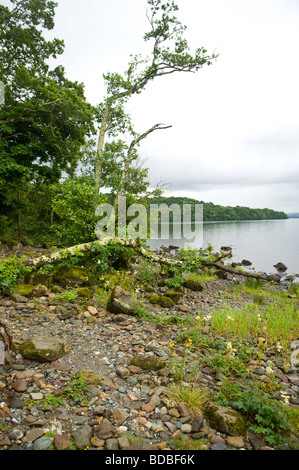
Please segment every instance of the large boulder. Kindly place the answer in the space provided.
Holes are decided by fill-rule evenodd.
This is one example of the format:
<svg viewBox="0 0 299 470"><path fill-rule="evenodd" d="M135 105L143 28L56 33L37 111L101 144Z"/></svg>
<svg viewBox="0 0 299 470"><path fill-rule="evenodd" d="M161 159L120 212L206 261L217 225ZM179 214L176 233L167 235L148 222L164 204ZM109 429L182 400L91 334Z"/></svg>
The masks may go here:
<svg viewBox="0 0 299 470"><path fill-rule="evenodd" d="M246 424L244 419L242 415L237 411L229 407L222 406L215 403L209 402L206 406L204 412L205 417L209 423L210 426L220 432L234 436L245 436L246 432Z"/></svg>
<svg viewBox="0 0 299 470"><path fill-rule="evenodd" d="M139 306L139 302L135 298L130 292L126 291L119 286L116 286L112 291L107 302L106 308L109 312L117 314L126 314L130 315L135 314L136 310Z"/></svg>
<svg viewBox="0 0 299 470"><path fill-rule="evenodd" d="M56 360L62 357L68 352L69 348L67 341L63 339L58 337L37 336L35 337L29 338L22 342L18 347L18 351L24 358L44 363L45 362L51 362Z"/></svg>
<svg viewBox="0 0 299 470"><path fill-rule="evenodd" d="M68 286L84 286L88 285L90 281L88 271L84 268L80 266L63 266L59 265L61 266L56 267L54 271L52 276L54 281L60 284L65 287Z"/></svg>

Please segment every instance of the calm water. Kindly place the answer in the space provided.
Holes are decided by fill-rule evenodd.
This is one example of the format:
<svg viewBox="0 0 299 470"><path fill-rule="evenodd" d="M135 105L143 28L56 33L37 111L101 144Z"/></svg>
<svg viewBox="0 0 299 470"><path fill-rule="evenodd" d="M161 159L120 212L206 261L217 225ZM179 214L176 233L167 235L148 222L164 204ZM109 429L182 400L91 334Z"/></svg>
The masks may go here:
<svg viewBox="0 0 299 470"><path fill-rule="evenodd" d="M210 242L216 252L222 246L231 246L233 253L232 261L240 262L244 259L250 260L253 264L249 269L271 273L277 272L273 265L278 262L282 262L288 267L287 274L299 273L299 219L288 219L284 220L251 221L209 222L205 222L200 230L196 231L197 237L193 240L181 238L182 239L156 239L148 240L148 244L152 250L159 249L161 245L166 245L173 244L181 247L206 248Z"/></svg>

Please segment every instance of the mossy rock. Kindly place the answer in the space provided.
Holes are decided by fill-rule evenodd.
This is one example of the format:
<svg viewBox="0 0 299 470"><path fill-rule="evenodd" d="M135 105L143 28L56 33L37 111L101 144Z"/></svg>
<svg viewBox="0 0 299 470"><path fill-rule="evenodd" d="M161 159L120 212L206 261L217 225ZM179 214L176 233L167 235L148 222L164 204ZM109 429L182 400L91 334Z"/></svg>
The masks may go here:
<svg viewBox="0 0 299 470"><path fill-rule="evenodd" d="M48 288L52 286L53 285L52 280L52 275L50 274L40 274L35 272L32 273L27 273L24 278L25 282L34 286L40 285L41 284L47 286Z"/></svg>
<svg viewBox="0 0 299 470"><path fill-rule="evenodd" d="M165 293L164 296L168 297L175 302L175 303L179 301L183 294L182 292L170 291L169 291Z"/></svg>
<svg viewBox="0 0 299 470"><path fill-rule="evenodd" d="M203 290L202 282L190 279L186 279L184 283L184 287L189 289L193 291L197 291L198 292Z"/></svg>
<svg viewBox="0 0 299 470"><path fill-rule="evenodd" d="M215 403L209 402L205 407L204 411L204 415L208 422L210 427L217 430L219 432L231 435L232 436L245 436L246 432L246 425L244 417L237 411L231 408L222 406Z"/></svg>
<svg viewBox="0 0 299 470"><path fill-rule="evenodd" d="M79 298L84 299L91 299L93 295L89 288L85 287L81 287L76 289L76 293L77 293Z"/></svg>
<svg viewBox="0 0 299 470"><path fill-rule="evenodd" d="M130 292L126 291L119 286L116 286L112 291L107 301L106 306L107 311L112 312L110 313L120 314L135 315L136 311L140 305L139 303Z"/></svg>
<svg viewBox="0 0 299 470"><path fill-rule="evenodd" d="M160 305L160 306L165 308L169 308L175 305L175 303L171 298L166 296L167 295L162 296L156 295L148 295L147 297L150 303Z"/></svg>
<svg viewBox="0 0 299 470"><path fill-rule="evenodd" d="M147 284L145 285L144 286L144 291L151 293L155 291L154 287L148 284Z"/></svg>
<svg viewBox="0 0 299 470"><path fill-rule="evenodd" d="M64 286L74 285L81 286L85 286L89 284L90 280L88 272L85 268L78 266L64 266L60 265L55 268L52 276L53 280Z"/></svg>
<svg viewBox="0 0 299 470"><path fill-rule="evenodd" d="M156 356L137 356L130 361L129 365L133 365L139 367L144 370L153 371L157 371L162 369L166 367L166 362Z"/></svg>
<svg viewBox="0 0 299 470"><path fill-rule="evenodd" d="M43 363L55 361L65 355L69 350L68 343L64 339L56 337L37 336L28 339L22 342L18 347L18 351L24 358L32 360Z"/></svg>
<svg viewBox="0 0 299 470"><path fill-rule="evenodd" d="M29 297L33 294L34 288L34 286L30 284L19 284L14 288L14 292L12 293L17 294L25 297Z"/></svg>

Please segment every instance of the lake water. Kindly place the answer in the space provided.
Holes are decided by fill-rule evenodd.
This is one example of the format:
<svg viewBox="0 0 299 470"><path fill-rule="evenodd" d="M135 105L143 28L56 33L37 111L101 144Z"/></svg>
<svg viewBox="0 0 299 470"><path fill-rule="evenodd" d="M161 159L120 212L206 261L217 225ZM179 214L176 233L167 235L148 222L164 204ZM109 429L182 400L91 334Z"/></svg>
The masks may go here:
<svg viewBox="0 0 299 470"><path fill-rule="evenodd" d="M206 222L199 224L195 239L175 239L171 236L167 239L152 239L148 240L148 244L152 250L157 250L163 245L167 246L170 244L176 245L181 248L189 246L193 248L206 248L210 242L215 252L223 246L228 246L232 248L233 257L230 261L240 262L244 259L251 261L253 265L249 268L245 267L246 270L260 271L269 273L277 273L276 269L272 266L279 262L283 262L288 268L286 274L290 274L299 273L299 219L285 219L281 220Z"/></svg>

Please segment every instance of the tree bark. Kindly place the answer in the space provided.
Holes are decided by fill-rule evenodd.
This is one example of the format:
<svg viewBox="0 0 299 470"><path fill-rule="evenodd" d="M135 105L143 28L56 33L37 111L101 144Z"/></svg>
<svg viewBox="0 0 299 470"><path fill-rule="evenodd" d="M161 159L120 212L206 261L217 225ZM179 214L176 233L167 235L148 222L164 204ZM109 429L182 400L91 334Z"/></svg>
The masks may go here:
<svg viewBox="0 0 299 470"><path fill-rule="evenodd" d="M95 184L96 192L99 193L101 185L101 177L103 161L104 143L106 133L108 124L109 117L109 113L111 106L112 102L107 100L106 106L102 117L100 130L99 135L96 155L95 166Z"/></svg>
<svg viewBox="0 0 299 470"><path fill-rule="evenodd" d="M171 127L173 126L165 126L161 124L156 124L145 132L139 136L137 137L132 141L128 150L124 168L120 181L118 190L114 200L114 208L116 208L118 200L118 198L122 195L130 166L135 158L133 153L134 149L139 142L147 137L148 135L156 130L163 130Z"/></svg>
<svg viewBox="0 0 299 470"><path fill-rule="evenodd" d="M191 266L193 263L186 263L180 260L165 257L165 255L159 255L151 252L142 247L138 239L130 238L105 237L105 238L88 243L74 246L61 250L52 254L39 257L35 259L30 259L24 260L24 265L37 269L46 265L59 263L61 260L70 258L79 252L81 253L88 252L97 247L101 247L105 246L111 242L119 244L125 247L133 248L138 254L150 261L170 266L176 267ZM214 267L220 270L231 273L235 275L243 276L251 278L260 279L266 281L273 281L273 277L271 275L247 272L248 271L240 271L237 269L228 267L219 263L220 260L229 256L229 254L218 258L216 262L202 261L202 267Z"/></svg>

